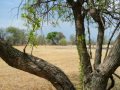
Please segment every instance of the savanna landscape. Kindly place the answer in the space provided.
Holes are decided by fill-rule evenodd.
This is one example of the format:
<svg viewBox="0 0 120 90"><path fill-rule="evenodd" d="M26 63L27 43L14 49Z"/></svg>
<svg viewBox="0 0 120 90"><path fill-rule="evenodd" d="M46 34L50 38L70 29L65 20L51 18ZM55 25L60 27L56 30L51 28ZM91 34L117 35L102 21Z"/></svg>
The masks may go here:
<svg viewBox="0 0 120 90"><path fill-rule="evenodd" d="M80 78L79 71L80 68L79 63L79 59L77 51L76 46L49 46L45 45L47 46L40 46L34 47L33 54L34 55L36 56L44 59L56 66L63 70L67 75L73 83L77 89L78 90L80 90L80 83L79 76ZM11 67L6 64L1 58L0 60L0 90L55 90L55 89L50 82L44 79L28 73ZM114 89L111 90L120 90L119 88L120 82L115 76L114 78L118 80L116 81ZM13 46L16 48L22 51L23 51L24 46ZM30 54L31 50L31 49L29 46L26 50L26 52ZM92 52L94 58L95 53L95 49L92 49ZM104 58L105 50L105 49L104 49L102 54ZM118 69L117 72L117 74L120 74L120 69ZM91 61L93 64L93 59Z"/></svg>
<svg viewBox="0 0 120 90"><path fill-rule="evenodd" d="M0 17L0 90L120 90L120 43L120 0L1 0L0 7L1 12Z"/></svg>

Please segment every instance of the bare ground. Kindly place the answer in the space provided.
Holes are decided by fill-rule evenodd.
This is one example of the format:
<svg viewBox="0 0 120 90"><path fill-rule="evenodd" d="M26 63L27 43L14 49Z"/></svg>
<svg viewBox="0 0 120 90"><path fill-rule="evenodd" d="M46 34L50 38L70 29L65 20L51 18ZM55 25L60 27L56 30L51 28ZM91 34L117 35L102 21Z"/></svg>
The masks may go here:
<svg viewBox="0 0 120 90"><path fill-rule="evenodd" d="M67 74L70 79L74 84L77 89L79 90L79 59L76 48L75 46L39 46L36 49L35 47L33 51L33 55L34 55L38 57L42 58L47 61L59 67ZM9 66L1 59L0 60L0 90L55 90L51 83L44 79L33 75L26 72L21 71L16 69ZM114 89L115 90L120 90L119 87L120 83L117 78L117 84ZM14 48L16 48L22 51L24 47L25 46L18 46ZM30 53L31 51L31 47L27 48L27 52ZM93 54L93 58L95 54L95 50L92 50ZM117 72L118 74L120 70L118 68ZM104 49L103 52L103 56L105 52L105 50ZM91 60L92 62L93 64L93 60Z"/></svg>

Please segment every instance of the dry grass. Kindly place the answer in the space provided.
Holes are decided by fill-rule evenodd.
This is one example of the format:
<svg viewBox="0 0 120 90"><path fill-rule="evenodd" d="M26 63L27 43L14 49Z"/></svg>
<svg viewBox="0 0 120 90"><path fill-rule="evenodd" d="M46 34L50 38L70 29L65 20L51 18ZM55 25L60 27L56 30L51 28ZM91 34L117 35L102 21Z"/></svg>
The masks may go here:
<svg viewBox="0 0 120 90"><path fill-rule="evenodd" d="M77 88L79 88L79 59L76 48L75 46L39 46L36 48L34 48L33 55L37 56L38 57L42 58L47 61L61 68L68 76ZM0 90L54 90L54 88L51 84L51 83L44 79L30 74L13 68L9 66L0 59ZM21 46L18 46L14 48L16 48L22 51L22 49L25 47ZM31 49L29 48L27 48L27 52L30 53ZM92 50L94 56L95 53L94 52L96 51ZM105 53L104 49L103 51L103 55ZM117 90L119 90L118 88Z"/></svg>

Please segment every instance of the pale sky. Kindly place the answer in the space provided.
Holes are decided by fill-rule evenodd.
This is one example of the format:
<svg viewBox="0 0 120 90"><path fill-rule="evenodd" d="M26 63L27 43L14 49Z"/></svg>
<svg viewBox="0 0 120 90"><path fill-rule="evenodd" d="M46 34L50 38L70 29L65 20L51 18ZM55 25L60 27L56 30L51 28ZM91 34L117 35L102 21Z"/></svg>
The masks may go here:
<svg viewBox="0 0 120 90"><path fill-rule="evenodd" d="M21 0L1 0L0 5L0 13L1 11L0 16L0 28L5 28L11 26L13 26L23 29L26 27L22 24L24 24L24 21L21 19L20 14L18 18L17 18L16 14L17 16L17 8L15 7L18 7L20 3ZM54 28L50 25L45 25L42 30L43 34L45 34L45 35L49 32L54 31L63 32L67 39L69 38L71 34L75 34L75 29L73 24L69 23L62 23L61 21L61 23L58 27Z"/></svg>
<svg viewBox="0 0 120 90"><path fill-rule="evenodd" d="M23 26L24 22L21 18L19 13L19 17L17 19L17 8L15 7L18 7L20 3L21 0L1 0L0 5L0 28L6 28L10 26L19 27L17 28L23 29L25 28L24 24ZM61 32L65 35L68 40L69 40L69 38L71 34L75 34L75 28L74 23L70 24L72 23L62 23L61 21L60 25L55 28L50 25L44 25L43 29L42 30L43 34L46 35L47 35L48 32L55 31ZM91 27L92 31L91 29L92 38L96 39L97 31L98 30L94 29L94 26Z"/></svg>

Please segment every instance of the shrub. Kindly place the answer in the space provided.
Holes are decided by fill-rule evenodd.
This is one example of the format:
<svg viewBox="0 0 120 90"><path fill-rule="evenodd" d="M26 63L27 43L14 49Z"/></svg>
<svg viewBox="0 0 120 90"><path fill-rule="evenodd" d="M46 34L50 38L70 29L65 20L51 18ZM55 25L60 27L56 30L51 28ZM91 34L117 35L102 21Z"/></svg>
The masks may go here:
<svg viewBox="0 0 120 90"><path fill-rule="evenodd" d="M59 40L59 45L64 45L62 46L67 45L67 42L65 38L61 38L63 39Z"/></svg>

